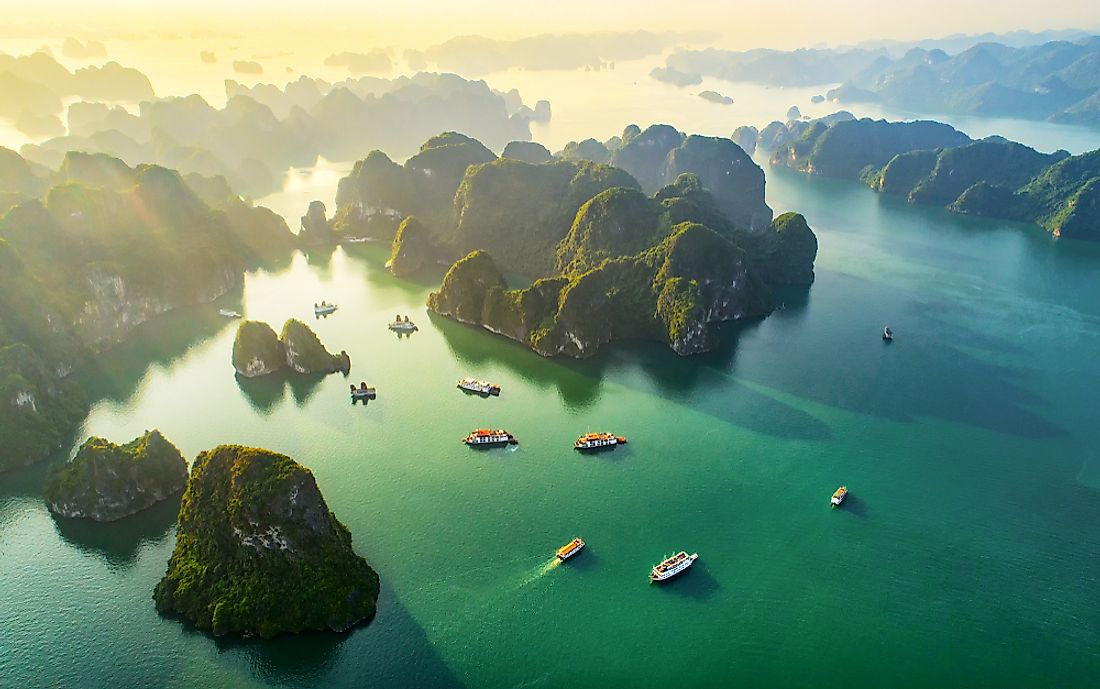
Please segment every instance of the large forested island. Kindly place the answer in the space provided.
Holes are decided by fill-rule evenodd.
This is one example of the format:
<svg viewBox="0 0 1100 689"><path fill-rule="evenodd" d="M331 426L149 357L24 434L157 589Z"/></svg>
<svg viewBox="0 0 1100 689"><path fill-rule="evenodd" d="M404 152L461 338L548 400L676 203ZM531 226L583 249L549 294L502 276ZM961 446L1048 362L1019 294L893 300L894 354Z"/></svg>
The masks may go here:
<svg viewBox="0 0 1100 689"><path fill-rule="evenodd" d="M46 483L45 496L50 511L64 517L90 519L96 521L113 521L140 511L183 490L187 481L187 464L179 450L158 431L152 430L122 446L102 438L92 437L83 444L72 461L51 470Z"/></svg>
<svg viewBox="0 0 1100 689"><path fill-rule="evenodd" d="M165 575L154 590L157 609L163 614L177 616L216 635L256 635L262 637L311 630L342 631L374 617L379 587L378 576L363 558L353 552L351 534L329 509L310 471L288 457L262 449L225 445L200 454L195 461L178 518L176 545Z"/></svg>
<svg viewBox="0 0 1100 689"><path fill-rule="evenodd" d="M1047 154L997 136L976 141L948 125L929 121L901 122L852 118L849 114L812 121L774 122L761 131L756 144L772 153L770 162L810 173L864 181L877 191L904 196L911 202L941 206L958 213L1036 223L1056 236L1100 241L1100 150L1074 156L1062 150Z"/></svg>
<svg viewBox="0 0 1100 689"><path fill-rule="evenodd" d="M160 314L182 306L210 302L242 284L244 269L268 256L287 254L296 242L283 220L267 209L249 206L230 190L224 179L187 175L156 166L131 167L105 155L68 154L58 171L40 167L3 148L0 153L0 339L0 471L35 461L62 445L85 411L85 401L69 375L92 356L122 339L134 328Z"/></svg>
<svg viewBox="0 0 1100 689"><path fill-rule="evenodd" d="M611 142L587 146L601 161L585 160L576 145L540 163L497 157L477 140L452 132L427 141L416 156L399 166L379 151L373 152L340 182L334 236L394 240L390 269L401 272L433 259L457 260L428 304L434 311L515 339L544 355L591 356L603 343L624 339L649 339L665 342L681 355L706 351L715 345L712 323L765 316L774 306L768 285L811 283L817 240L801 216L789 213L775 220L764 200L764 172L730 139L686 135L664 124L643 130L632 125ZM508 290L504 273L526 276L534 283L524 289Z"/></svg>

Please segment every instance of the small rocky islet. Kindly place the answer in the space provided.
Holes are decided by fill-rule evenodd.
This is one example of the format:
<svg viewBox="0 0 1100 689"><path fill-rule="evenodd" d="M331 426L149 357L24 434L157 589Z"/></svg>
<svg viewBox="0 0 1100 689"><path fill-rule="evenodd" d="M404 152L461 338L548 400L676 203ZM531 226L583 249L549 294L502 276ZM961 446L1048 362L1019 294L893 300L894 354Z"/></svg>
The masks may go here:
<svg viewBox="0 0 1100 689"><path fill-rule="evenodd" d="M286 370L305 375L338 373L350 373L351 362L346 350L336 354L329 353L316 334L308 325L297 319L288 319L278 336L268 323L247 320L240 323L234 341L232 353L232 362L237 375L247 378L261 377Z"/></svg>
<svg viewBox="0 0 1100 689"><path fill-rule="evenodd" d="M291 458L268 450L234 445L224 445L198 454L183 496L177 524L176 542L166 573L153 592L157 609L162 615L175 616L217 636L238 635L268 638L281 634L317 630L344 631L374 618L380 579L364 558L353 552L351 534L328 507L311 472Z"/></svg>
<svg viewBox="0 0 1100 689"><path fill-rule="evenodd" d="M122 446L98 437L91 437L83 443L73 460L51 470L48 474L45 489L45 499L50 512L63 517L87 519L102 522L114 521L137 513L184 490L188 475L187 464L180 451L157 430L152 430Z"/></svg>

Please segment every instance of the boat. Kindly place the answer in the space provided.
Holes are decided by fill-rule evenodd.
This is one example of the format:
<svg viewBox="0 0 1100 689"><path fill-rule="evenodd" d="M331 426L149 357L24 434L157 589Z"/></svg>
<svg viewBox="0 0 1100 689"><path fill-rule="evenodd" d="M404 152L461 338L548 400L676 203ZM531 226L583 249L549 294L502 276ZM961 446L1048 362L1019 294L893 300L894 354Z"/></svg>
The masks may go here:
<svg viewBox="0 0 1100 689"><path fill-rule="evenodd" d="M485 447L509 444L518 444L518 440L513 435L502 429L493 430L485 429L476 429L464 438L463 441L466 445L473 447Z"/></svg>
<svg viewBox="0 0 1100 689"><path fill-rule="evenodd" d="M681 573L691 566L699 557L697 553L689 554L684 551L681 551L667 558L653 568L650 575L650 582L657 582L665 581Z"/></svg>
<svg viewBox="0 0 1100 689"><path fill-rule="evenodd" d="M882 337L884 341L893 341L893 334L892 330L889 326L885 326Z"/></svg>
<svg viewBox="0 0 1100 689"><path fill-rule="evenodd" d="M458 380L457 387L467 392L475 393L483 395L499 395L501 391L500 386L486 381L466 377Z"/></svg>
<svg viewBox="0 0 1100 689"><path fill-rule="evenodd" d="M567 544L556 551L556 556L559 560L564 561L572 557L578 553L584 548L586 544L581 538L577 537Z"/></svg>
<svg viewBox="0 0 1100 689"><path fill-rule="evenodd" d="M417 331L418 327L406 316L397 315L394 321L388 324L388 328L393 331L401 333L409 333Z"/></svg>
<svg viewBox="0 0 1100 689"><path fill-rule="evenodd" d="M846 486L842 486L836 490L832 496L831 501L832 506L839 506L844 500L848 492L848 488Z"/></svg>
<svg viewBox="0 0 1100 689"><path fill-rule="evenodd" d="M353 402L358 401L365 401L377 398L376 397L376 388L368 386L365 382L361 382L358 389L354 384L350 385L350 394Z"/></svg>
<svg viewBox="0 0 1100 689"><path fill-rule="evenodd" d="M591 450L607 448L613 448L618 445L627 443L627 439L622 436L617 436L611 433L607 432L605 433L588 433L581 436L575 441L574 446L576 450Z"/></svg>
<svg viewBox="0 0 1100 689"><path fill-rule="evenodd" d="M334 312L338 309L338 306L334 304L328 304L323 301L319 304L314 303L314 308L315 316L326 316Z"/></svg>
<svg viewBox="0 0 1100 689"><path fill-rule="evenodd" d="M227 318L238 319L243 318L242 314L236 311L227 309L220 309L219 312L220 315Z"/></svg>

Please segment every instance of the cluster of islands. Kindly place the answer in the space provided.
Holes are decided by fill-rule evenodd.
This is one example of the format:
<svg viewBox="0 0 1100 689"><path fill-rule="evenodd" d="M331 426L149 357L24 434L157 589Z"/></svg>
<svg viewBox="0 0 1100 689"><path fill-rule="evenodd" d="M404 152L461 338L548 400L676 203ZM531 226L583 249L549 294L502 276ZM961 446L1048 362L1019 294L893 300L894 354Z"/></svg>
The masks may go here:
<svg viewBox="0 0 1100 689"><path fill-rule="evenodd" d="M765 174L752 155L767 152L770 165L861 182L878 191L965 214L1032 223L1061 238L1100 240L1100 153L1041 152L997 136L976 140L946 124L859 119L845 112L810 120L793 108L785 121L737 128L730 137L700 136L663 124L628 126L616 137L571 142L555 153L530 139L530 124L550 118L549 102L526 107L518 95L444 73L385 79L362 77L335 84L305 76L282 87L226 82L227 104L219 110L197 96L154 100L148 80L117 65L71 73L43 52L19 58L0 56L0 88L14 95L0 117L58 117L62 97L142 102L136 112L104 102L78 102L67 107L68 132L15 151L0 148L0 436L0 472L43 460L70 445L89 404L73 374L144 324L174 309L211 303L242 285L245 272L305 249L369 240L391 247L386 267L396 279L443 275L426 302L432 312L515 341L540 355L585 358L616 342L648 339L686 357L716 348L721 323L764 318L782 303L779 292L812 285L819 239L799 212L774 213L765 200ZM353 549L351 535L327 506L310 471L293 459L264 449L225 444L200 454L191 463L157 430L120 445L94 436L47 475L43 501L60 518L114 522L181 494L175 548L161 582L149 582L157 610L214 633L269 636L308 630L344 630L374 617L379 577ZM798 55L851 73L831 99L892 98L889 84L924 79L946 106L962 108L961 81L983 68L992 78L967 87L984 114L1013 77L1021 90L1038 78L1047 90L1034 93L1034 115L1090 125L1098 84L1086 88L1086 71L1100 49L1093 39L1003 49L981 46L951 58L933 48L892 59L874 50ZM289 318L277 333L270 323L241 321L233 342L232 369L240 377L350 373L350 354L330 352L308 325ZM295 234L280 216L245 199L273 187L276 173L318 157L359 161L339 183L332 213L320 199L310 203ZM782 62L773 54L675 53L656 77L690 84L699 75L725 76ZM589 55L579 64L603 69L607 60ZM67 49L95 57L99 47L80 44ZM699 96L726 105L729 98L707 90ZM644 36L642 43L663 45L668 36ZM364 56L342 55L350 70Z"/></svg>

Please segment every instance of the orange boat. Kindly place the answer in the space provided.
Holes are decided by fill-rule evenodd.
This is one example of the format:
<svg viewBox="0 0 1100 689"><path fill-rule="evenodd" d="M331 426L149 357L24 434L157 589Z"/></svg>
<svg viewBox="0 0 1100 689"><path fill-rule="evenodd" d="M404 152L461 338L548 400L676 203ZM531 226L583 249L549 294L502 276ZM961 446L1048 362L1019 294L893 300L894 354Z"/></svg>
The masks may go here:
<svg viewBox="0 0 1100 689"><path fill-rule="evenodd" d="M463 439L463 442L469 446L489 446L509 444L517 444L518 442L513 435L502 429L493 430L485 429L477 429Z"/></svg>
<svg viewBox="0 0 1100 689"><path fill-rule="evenodd" d="M617 436L609 432L604 433L587 433L579 437L575 442L574 447L578 450L591 450L607 448L627 443L627 439L622 436Z"/></svg>
<svg viewBox="0 0 1100 689"><path fill-rule="evenodd" d="M840 486L834 493L831 499L831 504L834 506L838 506L842 503L846 496L848 492L848 488L845 486Z"/></svg>
<svg viewBox="0 0 1100 689"><path fill-rule="evenodd" d="M567 544L556 551L556 555L559 560L564 561L577 554L582 549L585 547L585 543L581 538L577 537Z"/></svg>

